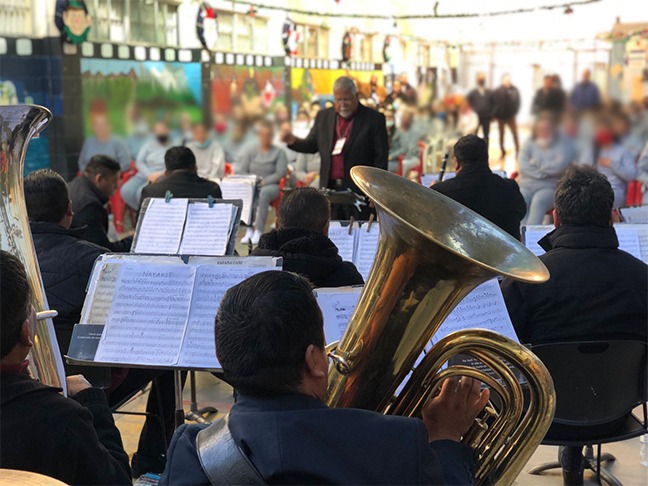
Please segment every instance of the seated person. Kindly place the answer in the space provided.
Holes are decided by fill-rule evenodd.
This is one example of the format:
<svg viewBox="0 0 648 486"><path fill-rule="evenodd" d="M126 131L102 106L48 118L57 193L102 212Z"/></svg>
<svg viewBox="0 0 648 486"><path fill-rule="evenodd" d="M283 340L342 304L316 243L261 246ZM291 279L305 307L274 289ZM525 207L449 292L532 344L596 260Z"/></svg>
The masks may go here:
<svg viewBox="0 0 648 486"><path fill-rule="evenodd" d="M205 125L197 124L193 130L193 140L185 145L195 154L198 176L211 180L218 179L223 179L225 175L225 154L221 144L209 137L209 130Z"/></svg>
<svg viewBox="0 0 648 486"><path fill-rule="evenodd" d="M79 322L86 294L86 287L96 259L108 250L83 240L70 228L73 216L73 208L64 179L57 173L49 169L43 169L30 174L25 178L24 187L26 204L37 257L48 302L51 308L59 312L53 321L59 346L63 354L67 354L74 324ZM113 382L109 396L109 405L113 406L139 388L157 377L150 392L146 411L159 415L162 406L168 438L174 430L174 392L173 373L154 370L133 369L126 372L113 369ZM145 472L161 472L164 468L164 455L167 445L156 417L148 415L141 434L139 448L133 459L133 466L136 477ZM163 397L162 403L158 404L158 394Z"/></svg>
<svg viewBox="0 0 648 486"><path fill-rule="evenodd" d="M420 160L419 147L418 148L419 133L412 128L414 117L412 111L406 110L401 114L400 121L400 126L396 129L392 139L388 157L389 171L396 173L399 169L399 159L403 155L403 163L402 176L406 178L410 171L418 165Z"/></svg>
<svg viewBox="0 0 648 486"><path fill-rule="evenodd" d="M91 123L94 136L85 139L79 154L78 165L80 171L84 171L91 158L97 155L104 155L110 157L120 165L121 170L128 170L130 166L132 158L130 153L124 141L119 138L112 135L110 125L106 115L102 113L100 114L95 113L91 115Z"/></svg>
<svg viewBox="0 0 648 486"><path fill-rule="evenodd" d="M142 202L147 198L164 198L168 190L175 198L206 198L210 195L218 199L222 199L222 193L219 185L215 182L203 178L198 175L196 158L193 152L187 147L171 147L164 156L166 170L164 177L157 182L146 186L142 192Z"/></svg>
<svg viewBox="0 0 648 486"><path fill-rule="evenodd" d="M293 177L299 183L304 186L319 188L320 186L320 180L321 158L319 153L312 154L302 153L298 153L297 156L294 168Z"/></svg>
<svg viewBox="0 0 648 486"><path fill-rule="evenodd" d="M645 342L648 338L648 306L646 296L648 292L648 266L620 249L615 229L611 224L614 193L608 179L589 166L569 167L558 183L555 200L555 230L538 242L548 252L539 257L549 270L551 279L542 284L528 284L506 279L502 285L503 295L514 327L521 343L539 344L580 341L615 340L637 340ZM583 484L583 470L582 447L568 447L563 450L561 460L567 484Z"/></svg>
<svg viewBox="0 0 648 486"><path fill-rule="evenodd" d="M648 203L648 141L644 146L644 147L639 157L637 165L637 178L642 184L643 195L642 204L647 205Z"/></svg>
<svg viewBox="0 0 648 486"><path fill-rule="evenodd" d="M68 191L74 207L74 214L71 227L78 228L83 227L83 238L86 240L108 249L113 252L129 252L132 244L132 236L112 243L108 237L108 212L106 208L109 199L118 187L120 168L119 164L113 159L104 155L97 155L91 158L82 174L73 179L68 185Z"/></svg>
<svg viewBox="0 0 648 486"><path fill-rule="evenodd" d="M29 376L26 359L33 344L37 316L31 304L31 289L24 267L18 258L8 252L0 251L0 295L2 319L0 325L0 434L0 467L34 472L49 476L71 485L104 484L132 485L128 456L124 450L119 431L115 425L103 391L93 387L80 375L67 377L69 399L63 396L60 389L43 385Z"/></svg>
<svg viewBox="0 0 648 486"><path fill-rule="evenodd" d="M505 179L491 172L489 165L488 145L485 140L475 135L466 135L458 140L453 149L454 159L456 166L456 177L434 184L431 188L466 206L495 224L515 238L520 240L520 224L526 213L526 203L515 180Z"/></svg>
<svg viewBox="0 0 648 486"><path fill-rule="evenodd" d="M335 245L328 237L330 218L330 202L318 189L304 187L290 191L282 198L277 217L276 229L261 236L259 244L251 254L255 256L283 256L283 269L300 274L308 278L315 287L334 287L364 284L363 280L353 263L342 260Z"/></svg>
<svg viewBox="0 0 648 486"><path fill-rule="evenodd" d="M246 455L267 484L472 484L473 450L459 442L489 399L489 390L480 391L479 382L466 378L445 381L439 395L429 401L423 409L423 420L384 415L364 410L345 408L330 409L325 404L328 382L328 362L326 354L322 315L309 284L304 278L289 272L268 271L255 275L227 291L221 303L215 322L216 350L226 379L235 389L238 397L229 415L229 429L235 443ZM196 436L206 425L183 425L176 432L169 450L167 468L161 480L160 485L207 485L209 481L198 457Z"/></svg>
<svg viewBox="0 0 648 486"><path fill-rule="evenodd" d="M279 185L281 179L287 175L288 169L288 163L285 150L273 144L274 126L271 121L263 120L258 124L258 143L250 143L244 148L234 169L235 174L253 174L261 179L257 202L257 210L254 220L254 224L248 228L246 235L242 238L241 243L246 244L258 244L261 235L265 228L269 207L272 202L279 197L280 190Z"/></svg>

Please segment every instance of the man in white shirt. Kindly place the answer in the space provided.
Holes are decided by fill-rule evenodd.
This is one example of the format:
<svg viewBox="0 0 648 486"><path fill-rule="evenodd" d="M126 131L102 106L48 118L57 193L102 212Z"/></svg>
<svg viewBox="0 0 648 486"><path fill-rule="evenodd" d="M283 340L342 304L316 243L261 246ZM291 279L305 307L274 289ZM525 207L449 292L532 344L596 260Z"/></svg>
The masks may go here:
<svg viewBox="0 0 648 486"><path fill-rule="evenodd" d="M193 140L185 145L195 154L199 176L210 180L223 178L225 170L225 156L224 151L220 144L214 140L210 139L208 130L203 124L197 124L193 130Z"/></svg>

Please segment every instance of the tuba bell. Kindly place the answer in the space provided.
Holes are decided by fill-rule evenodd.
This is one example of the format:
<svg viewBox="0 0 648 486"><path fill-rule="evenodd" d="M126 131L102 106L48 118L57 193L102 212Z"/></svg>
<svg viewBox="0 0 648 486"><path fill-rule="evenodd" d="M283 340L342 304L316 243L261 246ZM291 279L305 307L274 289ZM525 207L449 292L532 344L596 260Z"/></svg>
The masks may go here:
<svg viewBox="0 0 648 486"><path fill-rule="evenodd" d="M53 116L45 107L30 105L15 105L13 106L0 106L0 248L18 257L25 267L32 292L32 303L37 312L37 326L33 346L29 357L31 374L44 384L65 389L65 380L62 360L55 334L52 319L57 312L49 310L31 234L26 207L23 186L24 157L30 140L45 128Z"/></svg>
<svg viewBox="0 0 648 486"><path fill-rule="evenodd" d="M541 261L518 241L468 208L434 191L383 170L361 166L351 169L351 176L359 188L374 202L380 224L379 243L373 266L355 311L340 342L328 352L332 362L329 371L329 406L362 408L388 414L418 416L423 405L447 377L460 375L473 377L487 384L501 399L502 405L499 412L490 404L462 440L475 449L478 466L476 472L476 483L511 484L544 436L553 418L555 398L551 377L539 359L524 347L494 332L478 329L451 333L435 345L407 380L417 360L441 324L458 303L477 286L497 276L503 276L531 283L542 283L550 277L548 271ZM444 364L458 353L482 361L498 378L472 367L453 365L441 371ZM516 375L507 364L521 373L528 386L528 407L524 407L523 390Z"/></svg>

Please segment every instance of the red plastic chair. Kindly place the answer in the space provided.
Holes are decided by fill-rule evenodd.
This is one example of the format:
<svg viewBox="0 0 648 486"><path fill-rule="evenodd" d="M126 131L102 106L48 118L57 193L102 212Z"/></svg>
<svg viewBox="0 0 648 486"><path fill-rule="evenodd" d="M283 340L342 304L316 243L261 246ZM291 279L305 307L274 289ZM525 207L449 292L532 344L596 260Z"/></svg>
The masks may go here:
<svg viewBox="0 0 648 486"><path fill-rule="evenodd" d="M231 163L225 162L224 167L224 173L226 177L229 176L233 175L233 166Z"/></svg>
<svg viewBox="0 0 648 486"><path fill-rule="evenodd" d="M642 204L642 191L643 185L640 181L634 180L628 184L626 200L626 206L636 206Z"/></svg>
<svg viewBox="0 0 648 486"><path fill-rule="evenodd" d="M125 204L121 197L120 189L123 184L138 173L134 162L132 160L129 170L122 172L119 183L119 187L111 197L109 202L110 210L113 215L113 222L118 233L123 233L124 229L125 216L127 212L131 220L131 224L135 226L135 212Z"/></svg>

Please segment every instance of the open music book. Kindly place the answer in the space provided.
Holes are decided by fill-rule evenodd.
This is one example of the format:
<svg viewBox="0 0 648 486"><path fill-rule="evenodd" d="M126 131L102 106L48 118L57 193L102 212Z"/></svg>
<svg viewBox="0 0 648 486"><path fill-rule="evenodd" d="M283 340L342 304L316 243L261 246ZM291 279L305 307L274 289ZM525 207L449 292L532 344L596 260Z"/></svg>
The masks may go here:
<svg viewBox="0 0 648 486"><path fill-rule="evenodd" d="M648 224L637 224L615 223L614 227L616 231L619 242L619 249L623 250L648 264ZM545 235L554 230L554 226L550 225L533 225L522 227L522 239L527 248L532 251L535 255L543 255L545 252L538 243Z"/></svg>
<svg viewBox="0 0 648 486"><path fill-rule="evenodd" d="M648 205L643 205L641 206L623 207L619 209L622 218L624 223L644 224L648 223Z"/></svg>
<svg viewBox="0 0 648 486"><path fill-rule="evenodd" d="M132 246L132 253L222 256L232 252L238 226L238 216L241 210L239 202L218 200L210 204L204 200L191 200L184 198L172 198L167 201L162 198L147 198L143 203Z"/></svg>
<svg viewBox="0 0 648 486"><path fill-rule="evenodd" d="M246 225L251 225L253 220L253 213L255 204L257 177L253 175L235 175L224 178L220 183L222 194L224 199L237 199L243 201L242 211L240 217L241 221Z"/></svg>
<svg viewBox="0 0 648 486"><path fill-rule="evenodd" d="M223 295L228 289L254 274L269 270L281 270L281 259L269 257L225 257L219 258L197 257L184 264L182 260L155 260L148 256L138 262L135 255L122 260L106 256L95 267L84 306L81 323L75 327L75 332L82 340L83 326L102 325L101 334L93 360L100 363L130 365L212 369L219 368L215 353L214 336L214 319ZM73 357L74 336L70 348L70 357Z"/></svg>
<svg viewBox="0 0 648 486"><path fill-rule="evenodd" d="M365 281L367 278L371 269L378 246L379 234L379 225L376 221L369 226L368 222L359 223L355 221L350 233L348 222L332 221L329 228L329 237L336 245L343 260L353 262Z"/></svg>

